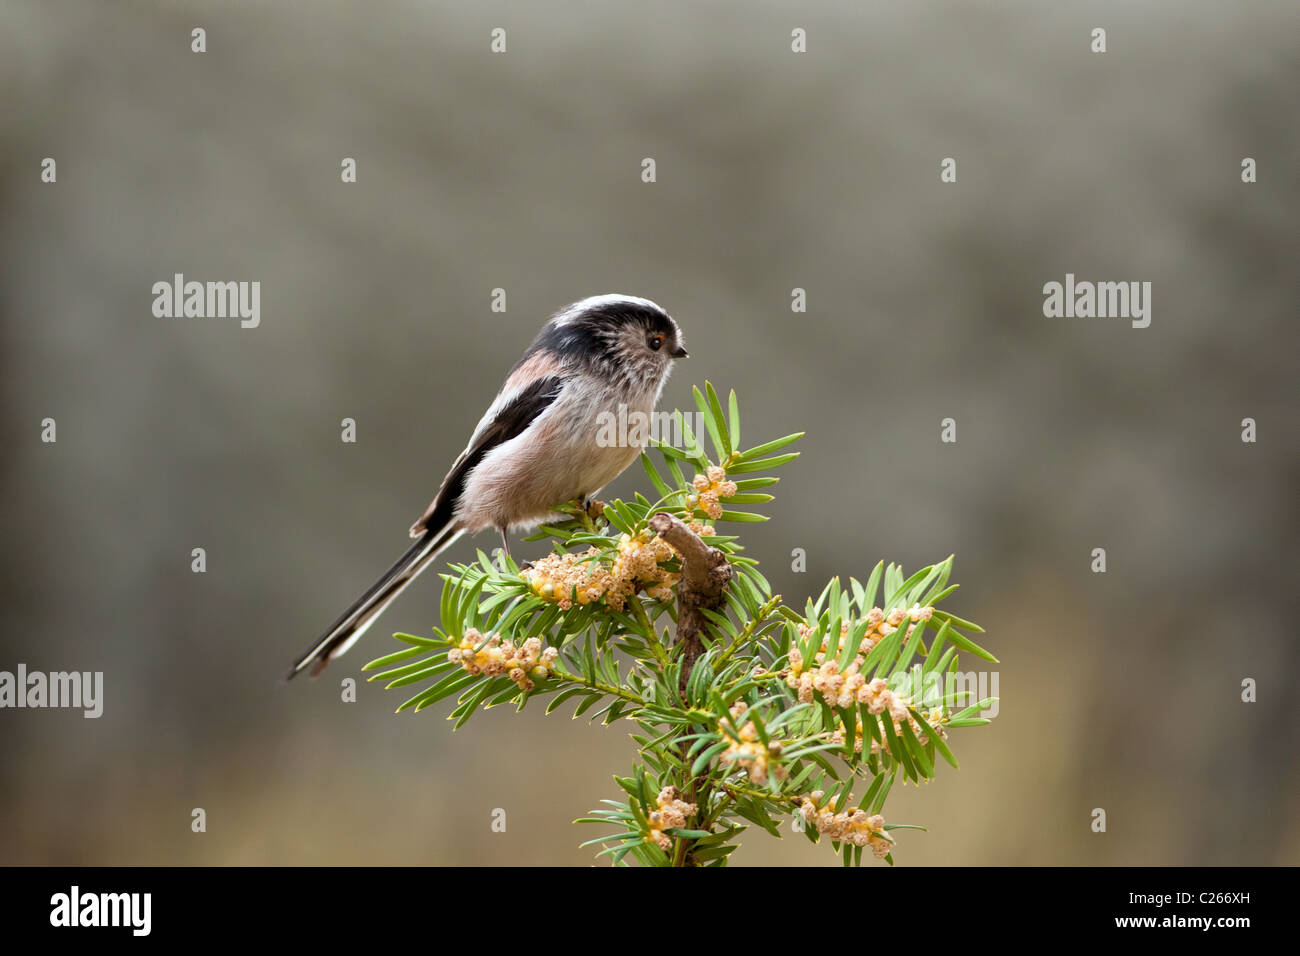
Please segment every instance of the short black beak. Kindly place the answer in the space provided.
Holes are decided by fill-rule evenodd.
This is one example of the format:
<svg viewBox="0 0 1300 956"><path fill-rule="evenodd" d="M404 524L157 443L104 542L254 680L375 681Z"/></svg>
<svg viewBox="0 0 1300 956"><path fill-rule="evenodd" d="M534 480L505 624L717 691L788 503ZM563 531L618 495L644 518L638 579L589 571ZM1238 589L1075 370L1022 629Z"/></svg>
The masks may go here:
<svg viewBox="0 0 1300 956"><path fill-rule="evenodd" d="M675 358L689 358L689 353L683 348L678 345L670 354Z"/></svg>

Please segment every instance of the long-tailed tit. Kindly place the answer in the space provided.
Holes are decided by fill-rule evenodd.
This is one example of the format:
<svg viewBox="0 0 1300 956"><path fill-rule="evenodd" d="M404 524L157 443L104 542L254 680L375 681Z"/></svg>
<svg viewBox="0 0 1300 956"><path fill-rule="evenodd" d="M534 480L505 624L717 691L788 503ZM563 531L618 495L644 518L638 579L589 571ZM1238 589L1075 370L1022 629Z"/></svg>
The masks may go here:
<svg viewBox="0 0 1300 956"><path fill-rule="evenodd" d="M623 442L601 442L603 414L649 416L653 411L675 358L687 357L678 325L662 308L649 300L625 295L600 295L574 303L554 315L515 365L428 507L409 531L415 542L292 666L290 678L310 666L312 677L354 644L379 615L437 556L464 534L496 527L508 552L508 530L536 525L554 515L556 506L593 496L639 456L638 434Z"/></svg>

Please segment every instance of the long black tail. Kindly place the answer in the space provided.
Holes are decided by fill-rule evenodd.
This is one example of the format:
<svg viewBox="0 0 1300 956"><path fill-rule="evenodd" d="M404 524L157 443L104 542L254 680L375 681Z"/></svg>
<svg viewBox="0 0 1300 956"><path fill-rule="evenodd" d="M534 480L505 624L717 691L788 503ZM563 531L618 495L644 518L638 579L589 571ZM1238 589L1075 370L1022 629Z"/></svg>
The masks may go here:
<svg viewBox="0 0 1300 956"><path fill-rule="evenodd" d="M285 679L291 679L310 665L312 677L316 677L330 661L348 650L391 602L444 550L462 535L462 531L449 529L425 532L412 545L373 586L364 593L293 665Z"/></svg>

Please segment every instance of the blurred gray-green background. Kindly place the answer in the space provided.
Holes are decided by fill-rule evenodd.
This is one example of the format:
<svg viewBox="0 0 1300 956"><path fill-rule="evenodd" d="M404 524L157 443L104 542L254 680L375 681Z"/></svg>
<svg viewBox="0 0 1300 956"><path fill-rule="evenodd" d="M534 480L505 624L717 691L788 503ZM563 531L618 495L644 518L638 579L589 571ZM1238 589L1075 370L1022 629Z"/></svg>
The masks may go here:
<svg viewBox="0 0 1300 956"><path fill-rule="evenodd" d="M706 378L739 391L749 440L807 429L802 459L785 470L771 521L746 537L777 589L798 604L833 574L864 576L882 556L912 568L957 553L953 611L982 623L1000 666L1001 713L991 727L952 734L962 769L890 797L889 820L929 826L900 837L900 863L1298 863L1295 382L1298 18L1294 2L1025 3L216 3L0 1L0 374L4 545L0 669L105 671L106 712L0 711L0 863L309 863L588 864L594 829L569 822L609 796L635 754L623 729L498 708L453 735L440 709L395 717L398 693L362 683L356 704L341 703L339 681L394 645L386 634L435 624L437 581L427 576L320 682L276 683L288 663L392 559L509 366L551 310L588 294L618 291L653 297L679 318L691 351L664 393L670 407ZM1042 285L1065 277L1153 282L1153 323L1044 319ZM153 317L151 285L180 271L193 280L260 280L262 323ZM829 847L750 834L735 863L837 863ZM359 182L340 183L341 158L357 158ZM610 490L625 495L644 483L635 468ZM1094 26L1108 29L1108 53L1089 52ZM957 159L958 183L938 181L943 157ZM938 441L942 418L957 419L957 444ZM507 30L508 53L489 52L492 28ZM207 549L208 573L190 573L193 547ZM339 441L342 418L357 419L357 444ZM808 550L807 574L790 572L792 548ZM1240 702L1242 679L1258 680L1259 702ZM40 182L42 158L57 159L57 184ZM790 312L792 288L807 289L807 314ZM207 53L190 52L190 30L207 29ZM1090 572L1094 547L1107 548L1108 573ZM1240 441L1242 418L1257 419L1258 443ZM790 52L793 28L807 29L808 53ZM1240 182L1245 156L1257 160L1259 183ZM57 419L58 443L40 442L44 417ZM193 807L206 809L208 832L190 833ZM1108 833L1089 831L1095 807L1108 811ZM642 158L656 159L658 182L641 183ZM507 289L508 312L489 311L495 287ZM492 809L508 811L507 833L490 831Z"/></svg>

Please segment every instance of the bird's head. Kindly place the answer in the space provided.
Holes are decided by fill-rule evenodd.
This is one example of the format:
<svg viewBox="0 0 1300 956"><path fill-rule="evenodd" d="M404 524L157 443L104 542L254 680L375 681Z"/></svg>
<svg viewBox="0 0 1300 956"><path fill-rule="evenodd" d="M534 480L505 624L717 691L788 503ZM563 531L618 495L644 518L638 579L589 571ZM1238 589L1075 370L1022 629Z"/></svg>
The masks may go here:
<svg viewBox="0 0 1300 956"><path fill-rule="evenodd" d="M588 298L567 306L554 316L543 333L549 347L567 358L586 363L610 377L631 386L659 386L667 376L674 360L688 356L681 331L674 319L661 307L648 299L620 294L607 294Z"/></svg>

